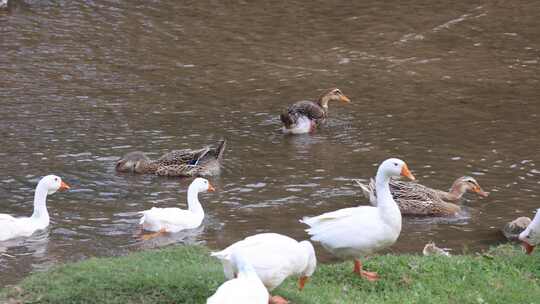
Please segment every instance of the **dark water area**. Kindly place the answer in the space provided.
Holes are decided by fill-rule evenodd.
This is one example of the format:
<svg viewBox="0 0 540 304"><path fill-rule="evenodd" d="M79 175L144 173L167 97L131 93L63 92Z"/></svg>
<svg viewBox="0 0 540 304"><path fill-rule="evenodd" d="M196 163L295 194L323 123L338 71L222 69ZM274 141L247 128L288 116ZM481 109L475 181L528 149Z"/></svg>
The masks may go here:
<svg viewBox="0 0 540 304"><path fill-rule="evenodd" d="M473 175L490 195L486 200L466 195L467 213L460 219L447 220L406 218L400 239L389 251L417 253L431 240L456 252L482 250L503 240L498 230L508 221L540 208L540 140L537 134L540 123L540 3L533 1L288 1L284 2L156 1L13 1L0 17L0 212L25 217L32 213L33 189L41 176L56 173L71 185L73 190L48 197L48 207L52 221L48 230L26 239L0 243L0 285L16 283L24 276L57 264L99 256L113 256L169 244L198 243L219 249L248 235L272 230L299 239L308 238L298 218L367 203L351 179L372 177L379 162L391 156L403 158L421 183L444 190L460 175ZM173 149L197 148L224 138L229 140L221 175L210 179L218 191L199 196L207 215L200 229L143 242L136 239L140 211L154 207L185 206L187 187L192 180L116 174L115 161L128 151L141 150L153 158ZM353 104L331 104L329 123L312 135L286 136L280 133L279 113L294 101L316 98L322 90L336 86L352 99ZM319 259L331 262L330 256L318 247Z"/></svg>

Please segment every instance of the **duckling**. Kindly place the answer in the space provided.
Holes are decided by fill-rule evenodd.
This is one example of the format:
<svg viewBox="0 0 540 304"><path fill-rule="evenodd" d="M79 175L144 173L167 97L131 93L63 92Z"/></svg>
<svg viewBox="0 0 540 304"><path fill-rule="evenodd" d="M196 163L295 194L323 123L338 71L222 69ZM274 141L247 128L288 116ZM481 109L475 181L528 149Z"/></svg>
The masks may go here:
<svg viewBox="0 0 540 304"><path fill-rule="evenodd" d="M520 217L510 222L506 223L502 230L503 235L509 240L512 241L517 241L520 233L525 230L530 223L531 223L531 219L528 217Z"/></svg>
<svg viewBox="0 0 540 304"><path fill-rule="evenodd" d="M427 243L423 249L423 251L422 251L424 256L440 255L445 256L450 256L450 253L447 251L450 249L446 248L438 248L432 240L431 242Z"/></svg>
<svg viewBox="0 0 540 304"><path fill-rule="evenodd" d="M279 116L283 124L282 132L288 134L301 134L314 131L320 124L324 123L328 115L328 103L331 101L340 101L345 103L349 103L352 101L337 88L333 88L326 91L315 101L301 101L297 102L292 105Z"/></svg>
<svg viewBox="0 0 540 304"><path fill-rule="evenodd" d="M220 168L220 164L226 145L226 140L221 140L215 148L207 147L197 150L185 149L172 151L164 155L157 160L152 160L146 156L143 152L137 151L128 153L116 163L116 170L120 172L128 172L142 174L155 174L161 176L183 176L187 177L194 176L209 176L219 174Z"/></svg>
<svg viewBox="0 0 540 304"><path fill-rule="evenodd" d="M474 178L468 176L464 176L457 179L453 184L449 192L433 189L417 183L394 180L392 179L390 183L390 188L393 196L400 208L401 214L407 215L444 216L454 216L461 211L461 206L447 201L455 202L459 200L467 191L471 191L483 197L487 197L489 194L483 191L479 184ZM374 190L374 182L371 178L370 185L365 185L358 180L354 180L362 189L364 196L369 199L372 205L376 205L376 194Z"/></svg>

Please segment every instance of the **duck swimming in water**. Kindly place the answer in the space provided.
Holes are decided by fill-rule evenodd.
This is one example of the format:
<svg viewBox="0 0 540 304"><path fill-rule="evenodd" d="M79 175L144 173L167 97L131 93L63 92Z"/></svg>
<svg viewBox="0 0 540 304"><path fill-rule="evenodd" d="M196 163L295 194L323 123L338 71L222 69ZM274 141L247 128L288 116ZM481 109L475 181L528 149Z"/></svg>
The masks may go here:
<svg viewBox="0 0 540 304"><path fill-rule="evenodd" d="M182 176L186 177L195 176L210 176L219 174L221 161L226 145L226 140L221 140L215 148L207 147L196 150L189 149L175 150L167 153L157 160L152 160L146 156L143 152L137 151L128 153L116 163L116 170L120 172L126 172L142 174L155 174L161 176Z"/></svg>
<svg viewBox="0 0 540 304"><path fill-rule="evenodd" d="M282 132L288 134L301 134L314 131L320 124L324 123L328 115L328 105L330 101L340 101L346 103L351 103L350 99L346 96L337 88L333 88L326 91L315 101L301 101L297 102L292 105L279 116L283 124Z"/></svg>
<svg viewBox="0 0 540 304"><path fill-rule="evenodd" d="M482 197L487 197L488 193L483 191L479 184L474 178L468 176L464 176L457 179L453 184L449 192L433 189L420 184L413 182L400 181L392 179L390 182L390 189L393 197L399 207L402 214L407 215L440 216L456 216L461 210L460 206L450 202L456 202L468 191L474 192ZM376 199L375 182L371 179L370 184L366 185L357 180L356 181L361 188L365 197L369 199L372 205L376 205Z"/></svg>

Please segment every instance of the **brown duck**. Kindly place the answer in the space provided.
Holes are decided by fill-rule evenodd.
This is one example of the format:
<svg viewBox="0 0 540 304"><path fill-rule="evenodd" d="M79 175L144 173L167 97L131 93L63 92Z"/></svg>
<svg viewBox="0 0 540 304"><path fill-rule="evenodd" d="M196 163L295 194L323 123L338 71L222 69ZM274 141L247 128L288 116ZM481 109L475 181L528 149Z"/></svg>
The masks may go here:
<svg viewBox="0 0 540 304"><path fill-rule="evenodd" d="M208 146L201 149L195 150L189 149L175 150L168 153L156 160L152 160L146 156L143 152L137 151L128 153L116 163L116 170L120 172L128 172L142 174L155 174L161 176L183 176L187 177L194 176L209 176L219 174L220 168L220 164L226 144L226 140L222 140L213 148Z"/></svg>
<svg viewBox="0 0 540 304"><path fill-rule="evenodd" d="M393 197L399 207L402 214L407 215L440 216L454 216L461 211L461 206L451 202L456 202L468 191L473 192L483 197L487 197L488 193L484 192L478 183L474 178L468 176L464 176L457 179L453 184L449 192L433 189L414 182L407 182L395 180L391 180L390 185L390 189ZM369 199L371 204L376 204L376 196L373 178L371 179L370 184L366 185L357 180L356 181L361 188L365 197Z"/></svg>
<svg viewBox="0 0 540 304"><path fill-rule="evenodd" d="M292 105L279 116L283 124L283 128L282 129L284 133L297 134L301 134L311 132L326 120L328 113L328 105L330 101L340 101L346 103L351 103L350 99L346 96L337 88L333 88L326 91L315 101L301 101L297 102Z"/></svg>

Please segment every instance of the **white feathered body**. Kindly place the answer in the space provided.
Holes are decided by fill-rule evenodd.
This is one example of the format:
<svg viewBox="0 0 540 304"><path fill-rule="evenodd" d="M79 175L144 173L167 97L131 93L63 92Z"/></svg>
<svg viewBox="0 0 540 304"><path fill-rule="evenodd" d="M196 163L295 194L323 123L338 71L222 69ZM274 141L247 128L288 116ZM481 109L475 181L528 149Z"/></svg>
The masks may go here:
<svg viewBox="0 0 540 304"><path fill-rule="evenodd" d="M301 221L311 227L306 229L312 240L320 242L325 248L333 254L343 259L350 258L356 258L364 256L388 247L395 243L399 236L401 229L401 218L391 221L386 221L381 218L380 209L376 207L368 206L359 206L361 207L348 208L326 213L315 217L306 217Z"/></svg>
<svg viewBox="0 0 540 304"><path fill-rule="evenodd" d="M286 134L303 134L311 132L315 127L315 123L310 119L306 116L302 115L300 115L297 120L296 124L290 128L283 127L282 132Z"/></svg>
<svg viewBox="0 0 540 304"><path fill-rule="evenodd" d="M138 212L143 215L140 222L144 229L150 231L157 231L164 230L167 232L174 233L183 230L196 228L200 226L205 215L178 208L160 208L154 207L149 210Z"/></svg>
<svg viewBox="0 0 540 304"><path fill-rule="evenodd" d="M49 218L39 218L25 217L15 218L7 214L0 214L0 241L3 241L19 237L27 237L32 235L36 231L45 229L49 224Z"/></svg>
<svg viewBox="0 0 540 304"><path fill-rule="evenodd" d="M233 252L240 250L244 256L248 259L263 283L270 290L272 290L281 284L288 276L299 276L308 267L309 259L308 253L305 248L301 246L299 242L287 236L275 233L263 233L248 237L231 245L222 251L211 254L221 260L226 278L231 279L235 276L236 271L236 266L232 264L230 257Z"/></svg>

